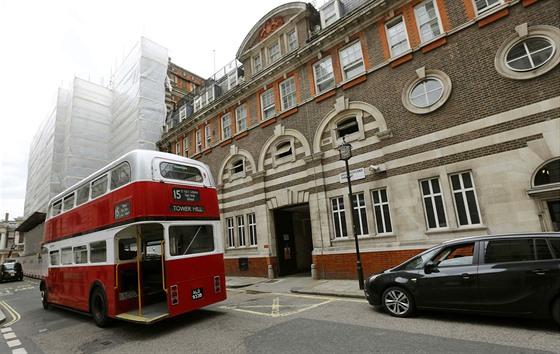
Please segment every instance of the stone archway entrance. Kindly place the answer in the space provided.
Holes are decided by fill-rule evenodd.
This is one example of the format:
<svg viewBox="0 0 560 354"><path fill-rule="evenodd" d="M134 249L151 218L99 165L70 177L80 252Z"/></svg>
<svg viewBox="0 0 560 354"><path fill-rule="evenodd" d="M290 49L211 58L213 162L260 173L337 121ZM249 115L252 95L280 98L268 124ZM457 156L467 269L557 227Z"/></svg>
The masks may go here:
<svg viewBox="0 0 560 354"><path fill-rule="evenodd" d="M313 246L312 242L310 212L308 203L274 210L274 220L278 260L278 276L284 276L299 273L310 272L312 257Z"/></svg>

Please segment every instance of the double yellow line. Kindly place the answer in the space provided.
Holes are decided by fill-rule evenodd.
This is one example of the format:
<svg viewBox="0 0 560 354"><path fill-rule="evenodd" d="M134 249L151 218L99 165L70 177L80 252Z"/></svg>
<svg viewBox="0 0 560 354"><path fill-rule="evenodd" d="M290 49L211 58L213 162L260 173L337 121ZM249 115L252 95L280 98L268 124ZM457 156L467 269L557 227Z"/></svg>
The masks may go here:
<svg viewBox="0 0 560 354"><path fill-rule="evenodd" d="M3 324L2 323L2 327L7 327L17 322L21 319L21 315L16 311L9 305L4 301L0 301L0 305L4 310L4 311L8 313L12 319L10 322Z"/></svg>

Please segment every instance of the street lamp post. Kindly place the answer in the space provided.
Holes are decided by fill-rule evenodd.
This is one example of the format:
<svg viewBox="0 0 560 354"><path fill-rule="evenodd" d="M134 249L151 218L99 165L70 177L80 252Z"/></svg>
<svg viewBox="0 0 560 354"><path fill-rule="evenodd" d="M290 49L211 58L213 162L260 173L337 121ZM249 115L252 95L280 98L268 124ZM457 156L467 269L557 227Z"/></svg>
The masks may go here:
<svg viewBox="0 0 560 354"><path fill-rule="evenodd" d="M363 270L361 261L360 257L359 244L358 236L356 230L356 219L355 217L352 202L353 204L353 196L351 182L351 178L350 174L348 161L352 156L352 148L351 144L347 143L344 138L342 144L337 148L340 156L340 160L345 161L346 175L348 186L350 201L350 208L352 217L352 221L355 244L356 249L357 269L359 285L359 289L364 290L364 281Z"/></svg>

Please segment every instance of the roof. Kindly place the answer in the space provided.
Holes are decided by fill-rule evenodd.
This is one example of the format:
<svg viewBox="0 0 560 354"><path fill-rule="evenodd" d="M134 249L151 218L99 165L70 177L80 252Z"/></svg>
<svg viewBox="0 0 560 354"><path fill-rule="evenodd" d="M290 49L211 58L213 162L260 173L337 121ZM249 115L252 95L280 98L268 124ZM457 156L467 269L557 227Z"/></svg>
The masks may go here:
<svg viewBox="0 0 560 354"><path fill-rule="evenodd" d="M15 230L15 231L22 232L27 232L31 230L37 226L38 225L44 222L46 218L46 213L39 212L35 212L19 225Z"/></svg>

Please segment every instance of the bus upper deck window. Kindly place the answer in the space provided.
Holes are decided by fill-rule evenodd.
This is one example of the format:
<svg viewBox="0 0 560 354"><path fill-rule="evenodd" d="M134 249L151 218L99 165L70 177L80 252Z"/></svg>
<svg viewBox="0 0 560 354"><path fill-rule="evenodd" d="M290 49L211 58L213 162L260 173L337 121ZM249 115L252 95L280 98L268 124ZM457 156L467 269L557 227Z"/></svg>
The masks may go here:
<svg viewBox="0 0 560 354"><path fill-rule="evenodd" d="M102 195L107 192L107 188L108 180L107 174L93 181L91 185L91 197L92 199Z"/></svg>
<svg viewBox="0 0 560 354"><path fill-rule="evenodd" d="M110 189L112 190L120 187L130 182L131 180L131 171L130 166L127 162L123 162L111 171L111 180Z"/></svg>
<svg viewBox="0 0 560 354"><path fill-rule="evenodd" d="M175 180L195 182L203 182L203 177L201 171L195 167L166 162L160 162L160 169L162 177Z"/></svg>
<svg viewBox="0 0 560 354"><path fill-rule="evenodd" d="M54 202L52 208L52 212L51 216L55 216L60 214L62 210L62 201L58 200L60 201Z"/></svg>

